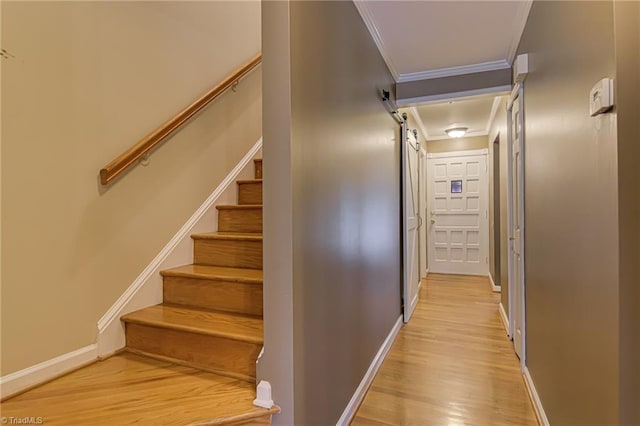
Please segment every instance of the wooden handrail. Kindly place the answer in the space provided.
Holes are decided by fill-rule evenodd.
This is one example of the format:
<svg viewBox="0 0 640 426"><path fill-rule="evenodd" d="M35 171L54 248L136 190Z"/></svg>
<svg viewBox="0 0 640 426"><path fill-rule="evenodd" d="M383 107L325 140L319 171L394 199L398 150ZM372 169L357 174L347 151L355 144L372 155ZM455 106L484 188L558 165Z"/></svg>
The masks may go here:
<svg viewBox="0 0 640 426"><path fill-rule="evenodd" d="M227 77L220 83L171 119L163 124L116 158L100 170L100 180L102 185L107 185L134 164L139 159L156 147L197 113L240 80L255 68L262 62L262 55L258 54L248 62Z"/></svg>

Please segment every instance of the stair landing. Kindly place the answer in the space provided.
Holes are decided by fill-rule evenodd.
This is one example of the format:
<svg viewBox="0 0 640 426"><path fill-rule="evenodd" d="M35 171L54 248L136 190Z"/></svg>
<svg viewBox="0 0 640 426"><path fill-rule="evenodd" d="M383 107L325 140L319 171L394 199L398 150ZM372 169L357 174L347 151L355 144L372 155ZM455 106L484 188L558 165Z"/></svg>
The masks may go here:
<svg viewBox="0 0 640 426"><path fill-rule="evenodd" d="M46 425L124 425L129 424L150 425L270 425L270 415L278 411L277 407L267 410L253 406L252 402L255 397L255 385L243 381L221 376L196 369L126 353L122 353L88 366L2 402L1 409L3 417L41 417Z"/></svg>

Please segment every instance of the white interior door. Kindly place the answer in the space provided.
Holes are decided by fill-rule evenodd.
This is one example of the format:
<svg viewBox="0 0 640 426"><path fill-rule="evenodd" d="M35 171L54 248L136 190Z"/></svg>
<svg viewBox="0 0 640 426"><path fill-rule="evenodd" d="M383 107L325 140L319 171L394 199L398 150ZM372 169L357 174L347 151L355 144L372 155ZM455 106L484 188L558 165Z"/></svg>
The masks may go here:
<svg viewBox="0 0 640 426"><path fill-rule="evenodd" d="M404 205L404 257L405 261L404 268L405 272L404 299L404 322L408 322L418 301L420 277L419 266L419 232L420 219L418 210L419 202L419 190L418 186L419 166L419 149L417 141L413 133L406 130L406 126L403 127L404 139L403 167L404 173L403 179Z"/></svg>
<svg viewBox="0 0 640 426"><path fill-rule="evenodd" d="M510 123L511 145L510 149L511 157L510 178L512 195L511 200L511 220L510 239L511 245L510 249L511 255L511 280L513 284L510 288L512 302L510 308L512 312L514 349L519 358L523 361L524 347L524 279L523 244L523 221L524 217L523 204L523 193L524 187L523 183L522 156L522 122L520 96L517 96L510 105Z"/></svg>
<svg viewBox="0 0 640 426"><path fill-rule="evenodd" d="M477 151L467 151L428 155L428 206L429 212L428 231L428 260L430 272L441 273L487 275L489 270L488 259L488 185L487 159L488 149Z"/></svg>

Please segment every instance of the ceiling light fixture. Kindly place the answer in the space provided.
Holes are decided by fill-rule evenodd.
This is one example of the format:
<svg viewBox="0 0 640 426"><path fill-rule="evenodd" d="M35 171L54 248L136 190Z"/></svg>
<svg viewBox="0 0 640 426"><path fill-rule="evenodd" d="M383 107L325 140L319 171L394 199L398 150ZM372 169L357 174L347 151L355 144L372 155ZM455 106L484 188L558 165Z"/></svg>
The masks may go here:
<svg viewBox="0 0 640 426"><path fill-rule="evenodd" d="M459 138L465 135L468 129L467 127L455 127L445 130L445 131L449 137L455 138Z"/></svg>

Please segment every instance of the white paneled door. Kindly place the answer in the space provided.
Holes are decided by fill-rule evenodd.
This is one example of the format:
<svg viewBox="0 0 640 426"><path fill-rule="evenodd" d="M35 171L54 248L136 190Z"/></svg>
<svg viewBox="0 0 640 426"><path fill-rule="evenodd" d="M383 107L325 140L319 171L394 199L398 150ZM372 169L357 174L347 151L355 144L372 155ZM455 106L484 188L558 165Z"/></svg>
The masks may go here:
<svg viewBox="0 0 640 426"><path fill-rule="evenodd" d="M516 353L524 365L525 344L524 339L524 280L523 237L524 214L523 205L523 193L524 187L523 183L522 156L523 152L522 117L520 105L520 96L516 96L509 105L510 123L511 128L510 134L511 174L510 180L512 197L511 198L511 229L510 233L511 251L511 279L513 284L510 288L510 294L512 302L509 309L513 319L513 334L514 348Z"/></svg>
<svg viewBox="0 0 640 426"><path fill-rule="evenodd" d="M487 275L489 270L488 257L488 194L487 149L476 151L467 151L428 155L428 207L429 213L428 224L428 260L430 272L439 273Z"/></svg>

